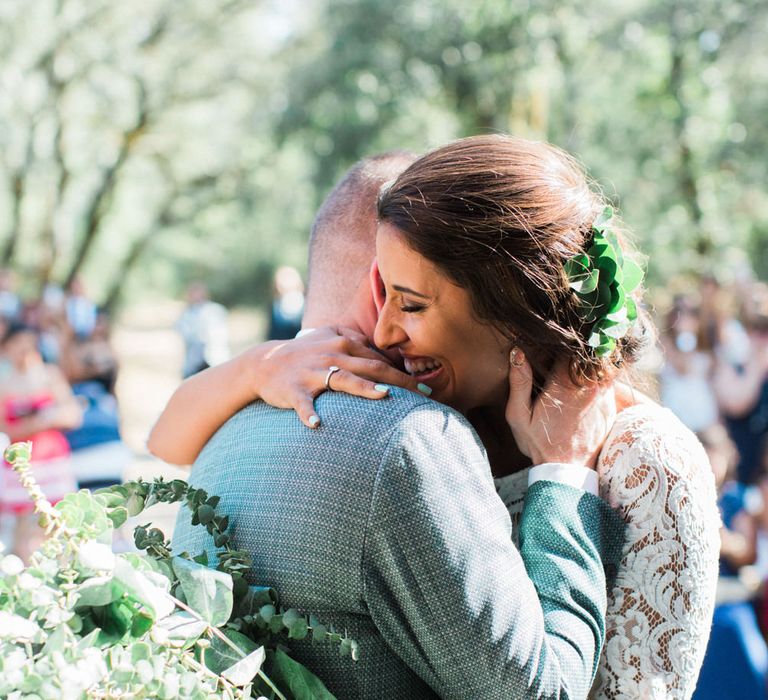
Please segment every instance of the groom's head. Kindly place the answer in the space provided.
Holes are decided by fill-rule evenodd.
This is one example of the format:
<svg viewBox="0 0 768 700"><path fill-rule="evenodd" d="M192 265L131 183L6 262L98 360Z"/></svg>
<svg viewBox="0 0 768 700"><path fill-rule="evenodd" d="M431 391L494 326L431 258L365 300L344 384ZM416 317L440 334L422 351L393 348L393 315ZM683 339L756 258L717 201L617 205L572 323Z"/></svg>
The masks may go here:
<svg viewBox="0 0 768 700"><path fill-rule="evenodd" d="M361 160L348 171L323 202L314 221L310 237L309 260L309 277L304 324L307 328L343 323L357 326L364 332L372 332L375 318L372 325L367 317L375 314L368 283L368 272L375 253L378 195L382 185L394 179L416 159L417 155L402 151L392 151Z"/></svg>

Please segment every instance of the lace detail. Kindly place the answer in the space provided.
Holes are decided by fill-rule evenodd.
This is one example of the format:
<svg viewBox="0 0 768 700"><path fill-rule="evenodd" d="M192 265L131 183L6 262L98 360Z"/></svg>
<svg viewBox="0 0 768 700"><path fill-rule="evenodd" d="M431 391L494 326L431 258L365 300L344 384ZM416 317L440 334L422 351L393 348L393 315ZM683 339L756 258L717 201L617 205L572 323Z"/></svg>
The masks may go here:
<svg viewBox="0 0 768 700"><path fill-rule="evenodd" d="M714 604L718 562L720 517L717 509L714 481L706 455L697 440L670 411L651 404L639 404L620 413L604 449L598 466L601 494L627 521L626 539L617 576L607 598L606 641L591 697L602 700L663 699L686 700L693 692L708 640ZM522 473L496 480L499 493L512 514L515 539L527 480Z"/></svg>

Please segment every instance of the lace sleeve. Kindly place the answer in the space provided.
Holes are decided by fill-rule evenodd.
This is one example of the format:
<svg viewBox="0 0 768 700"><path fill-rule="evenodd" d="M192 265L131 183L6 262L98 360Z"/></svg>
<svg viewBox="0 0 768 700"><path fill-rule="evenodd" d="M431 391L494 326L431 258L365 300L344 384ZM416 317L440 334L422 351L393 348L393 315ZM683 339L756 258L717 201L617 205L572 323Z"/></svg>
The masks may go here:
<svg viewBox="0 0 768 700"><path fill-rule="evenodd" d="M705 650L713 611L719 551L719 519L713 478L707 458L699 442L668 410L639 406L622 412L599 464L601 494L627 521L627 537L620 566L608 599L606 642L591 697L603 699L687 699L692 695Z"/></svg>

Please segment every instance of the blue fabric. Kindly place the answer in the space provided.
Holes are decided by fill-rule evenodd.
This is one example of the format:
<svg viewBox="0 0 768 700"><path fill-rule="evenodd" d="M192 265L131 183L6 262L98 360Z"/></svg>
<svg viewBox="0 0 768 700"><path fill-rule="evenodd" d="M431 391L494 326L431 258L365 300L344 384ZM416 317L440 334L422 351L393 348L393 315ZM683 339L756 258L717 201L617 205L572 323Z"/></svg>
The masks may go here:
<svg viewBox="0 0 768 700"><path fill-rule="evenodd" d="M737 418L726 417L725 423L730 435L736 446L739 456L737 467L738 481L749 484L755 482L762 472L762 460L766 445L766 436L768 436L768 380L762 387L756 404L747 415Z"/></svg>
<svg viewBox="0 0 768 700"><path fill-rule="evenodd" d="M730 482L724 486L719 498L718 502L724 527L731 529L734 518L745 509L746 505L747 495L749 488L747 485L737 482ZM734 576L738 575L738 571L732 567L728 562L721 557L720 562L720 576Z"/></svg>
<svg viewBox="0 0 768 700"><path fill-rule="evenodd" d="M719 605L715 609L711 634L693 700L753 700L766 697L766 682L768 678L768 648L759 628L755 611L750 600ZM749 487L743 483L731 482L724 486L718 502L724 526L731 530L735 517L745 509ZM720 575L724 577L738 576L738 571L721 558L720 563Z"/></svg>
<svg viewBox="0 0 768 700"><path fill-rule="evenodd" d="M768 675L768 653L765 642L758 627L754 609L748 601L717 606L715 610L712 631L693 700L757 700L766 697L766 679Z"/></svg>
<svg viewBox="0 0 768 700"><path fill-rule="evenodd" d="M323 393L315 404L322 421L319 430L306 429L293 413L256 402L229 420L208 443L193 466L190 483L222 498L217 509L230 518L234 546L248 549L254 560L248 583L275 586L285 606L309 612L359 641L360 659L355 663L341 657L334 645L290 641L295 657L317 673L339 700L443 699L466 700L582 699L586 696L604 637L606 595L603 565L616 564L623 544L624 523L599 497L546 480L529 489L520 533L524 558L512 543L510 516L497 494L481 443L464 418L450 409L415 393L394 389L384 401L369 401L334 392ZM190 527L188 515L178 520L173 539L174 551L196 554L207 548L210 562L216 558L203 529Z"/></svg>
<svg viewBox="0 0 768 700"><path fill-rule="evenodd" d="M84 411L82 425L77 429L64 432L72 451L104 443L121 440L119 429L119 418L116 401L113 395L107 393L102 384L94 381L77 384L72 387L73 394L86 400L86 407Z"/></svg>

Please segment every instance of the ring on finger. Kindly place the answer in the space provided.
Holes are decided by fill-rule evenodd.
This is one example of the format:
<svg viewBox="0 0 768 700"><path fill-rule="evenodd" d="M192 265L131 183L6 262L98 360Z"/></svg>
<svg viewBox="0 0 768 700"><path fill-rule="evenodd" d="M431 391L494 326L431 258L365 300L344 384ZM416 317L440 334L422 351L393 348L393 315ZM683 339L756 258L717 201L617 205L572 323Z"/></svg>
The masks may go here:
<svg viewBox="0 0 768 700"><path fill-rule="evenodd" d="M333 365L329 367L327 374L325 378L325 386L326 390L334 391L333 390L330 385L330 380L334 373L340 371L340 367Z"/></svg>
<svg viewBox="0 0 768 700"><path fill-rule="evenodd" d="M516 367L520 367L525 363L525 358L519 348L513 347L509 355L509 361L512 366Z"/></svg>

